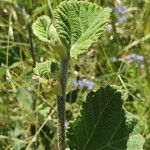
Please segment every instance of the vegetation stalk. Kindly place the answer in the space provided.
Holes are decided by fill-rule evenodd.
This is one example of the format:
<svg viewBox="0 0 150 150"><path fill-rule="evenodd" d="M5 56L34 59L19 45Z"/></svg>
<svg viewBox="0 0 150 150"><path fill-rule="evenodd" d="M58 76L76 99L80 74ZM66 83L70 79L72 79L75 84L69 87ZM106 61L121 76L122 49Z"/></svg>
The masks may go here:
<svg viewBox="0 0 150 150"><path fill-rule="evenodd" d="M58 146L59 150L64 150L65 148L65 105L66 91L67 81L68 69L69 59L67 58L63 59L62 59L60 63L60 78L61 90L61 94L62 95L58 96L57 101L57 105L58 121Z"/></svg>

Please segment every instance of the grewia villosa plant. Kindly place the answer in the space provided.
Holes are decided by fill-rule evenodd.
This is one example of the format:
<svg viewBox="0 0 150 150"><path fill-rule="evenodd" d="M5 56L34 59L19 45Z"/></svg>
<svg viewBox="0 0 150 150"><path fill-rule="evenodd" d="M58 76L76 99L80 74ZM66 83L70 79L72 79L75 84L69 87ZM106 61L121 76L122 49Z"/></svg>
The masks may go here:
<svg viewBox="0 0 150 150"><path fill-rule="evenodd" d="M59 150L65 150L65 100L66 92L67 76L69 61L71 59L77 59L81 53L85 53L92 44L96 42L101 35L103 31L106 24L108 23L111 11L111 8L102 8L95 4L87 2L71 0L72 1L63 1L52 14L53 14L53 17L43 16L39 17L33 24L32 28L35 35L42 41L46 43L57 57L57 60L60 65L59 77L58 82L60 83L59 90L57 93L58 132L58 146ZM67 139L68 147L72 150L112 150L116 149L121 150L142 150L143 145L144 141L142 136L135 131L132 121L132 117L126 117L124 109L122 107L122 101L120 93L119 93L110 86L100 89L95 92L90 92L87 97L86 101L82 104L81 115L76 118L69 126L67 130ZM42 64L38 64L34 70L37 74L41 72L46 70L50 72L50 66L52 62L49 61Z"/></svg>

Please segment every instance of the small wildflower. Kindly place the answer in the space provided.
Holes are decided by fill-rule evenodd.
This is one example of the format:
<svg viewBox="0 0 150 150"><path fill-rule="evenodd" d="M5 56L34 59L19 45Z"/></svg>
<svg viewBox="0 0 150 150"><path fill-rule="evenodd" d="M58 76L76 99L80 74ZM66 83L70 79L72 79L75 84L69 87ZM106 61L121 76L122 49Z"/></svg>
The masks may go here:
<svg viewBox="0 0 150 150"><path fill-rule="evenodd" d="M123 24L125 22L126 18L126 16L120 16L118 19L118 23L121 24Z"/></svg>
<svg viewBox="0 0 150 150"><path fill-rule="evenodd" d="M80 88L84 88L85 86L82 80L78 80L78 85Z"/></svg>
<svg viewBox="0 0 150 150"><path fill-rule="evenodd" d="M126 9L124 9L126 8L120 5L117 5L115 8L115 12L116 12L122 15L124 14Z"/></svg>
<svg viewBox="0 0 150 150"><path fill-rule="evenodd" d="M125 60L126 60L130 63L134 62L140 64L142 64L144 62L144 58L143 55L133 54L129 54L131 55L127 55L125 58Z"/></svg>
<svg viewBox="0 0 150 150"><path fill-rule="evenodd" d="M133 53L133 54L128 55L123 59L129 63L135 63L139 64L140 67L143 71L145 67L144 60L144 56L142 55L137 54Z"/></svg>
<svg viewBox="0 0 150 150"><path fill-rule="evenodd" d="M126 18L125 14L126 8L120 5L117 5L114 10L117 14L118 12L118 15L119 19L118 17L118 23L121 24L123 24L125 22Z"/></svg>
<svg viewBox="0 0 150 150"><path fill-rule="evenodd" d="M81 79L83 80L74 80L73 82L73 86L76 88L87 88L88 90L92 90L94 88L94 84L91 80L85 79Z"/></svg>
<svg viewBox="0 0 150 150"><path fill-rule="evenodd" d="M88 90L92 90L94 86L94 83L92 81L85 79L82 80L82 81L86 88L88 88Z"/></svg>

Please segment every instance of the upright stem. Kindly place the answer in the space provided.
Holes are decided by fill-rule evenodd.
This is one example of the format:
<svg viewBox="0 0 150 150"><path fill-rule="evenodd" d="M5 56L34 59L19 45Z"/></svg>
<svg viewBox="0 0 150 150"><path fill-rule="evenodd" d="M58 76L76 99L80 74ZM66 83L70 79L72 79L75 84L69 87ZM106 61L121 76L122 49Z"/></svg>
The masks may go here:
<svg viewBox="0 0 150 150"><path fill-rule="evenodd" d="M35 67L36 61L34 50L33 46L32 37L32 31L30 23L29 22L28 26L29 40L30 48L29 48L31 55L33 63L33 65L32 63L33 67Z"/></svg>
<svg viewBox="0 0 150 150"><path fill-rule="evenodd" d="M58 144L59 150L64 150L65 148L65 105L66 89L67 81L68 67L69 59L67 58L62 60L61 59L60 68L60 78L61 88L62 92L61 90L61 95L57 97L57 104L58 120Z"/></svg>

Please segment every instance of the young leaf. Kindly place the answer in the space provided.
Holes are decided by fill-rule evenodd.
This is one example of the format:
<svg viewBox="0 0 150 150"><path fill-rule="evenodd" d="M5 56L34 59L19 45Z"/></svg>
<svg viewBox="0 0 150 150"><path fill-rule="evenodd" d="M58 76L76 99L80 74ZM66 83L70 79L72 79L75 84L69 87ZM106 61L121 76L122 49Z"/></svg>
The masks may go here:
<svg viewBox="0 0 150 150"><path fill-rule="evenodd" d="M89 93L87 97L86 102L83 103L81 112L81 116L77 117L77 119L71 123L70 124L67 133L68 140L68 144L71 150L75 149L76 150L115 150L113 149L126 150L127 148L127 144L131 130L131 126L129 130L126 120L125 113L122 107L122 103L121 94L109 86L105 88L99 89L98 91L94 93L94 92ZM132 136L129 143L128 142L128 147L132 148ZM142 150L140 149L135 149L138 150ZM129 119L128 122L130 122ZM138 147L138 145L135 146Z"/></svg>
<svg viewBox="0 0 150 150"><path fill-rule="evenodd" d="M40 40L47 43L51 50L60 57L63 58L67 56L68 56L67 52L60 39L58 36L58 34L55 27L53 26L52 21L48 16L42 16L40 17L34 22L32 26L33 32L39 39Z"/></svg>
<svg viewBox="0 0 150 150"><path fill-rule="evenodd" d="M46 73L50 73L51 71L51 63L53 62L49 61L45 61L47 62L37 63L36 62L36 66L33 70L36 75L41 76L45 74Z"/></svg>
<svg viewBox="0 0 150 150"><path fill-rule="evenodd" d="M41 41L45 42L49 42L50 38L49 37L49 29L51 25L51 21L49 17L47 16L42 16L40 17L34 22L32 26L33 32Z"/></svg>
<svg viewBox="0 0 150 150"><path fill-rule="evenodd" d="M54 26L55 26L60 38L62 42L70 52L71 57L76 58L80 54L84 52L99 38L103 31L105 26L109 20L111 9L109 8L102 8L95 4L89 3L91 2L76 1L70 0L72 1L67 1L61 2L61 3L54 13Z"/></svg>

